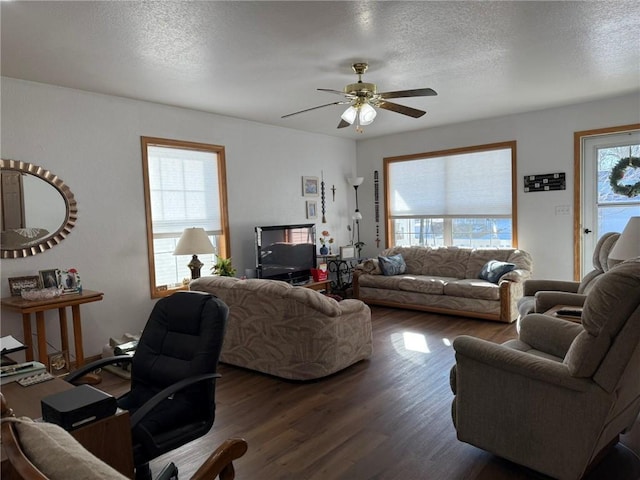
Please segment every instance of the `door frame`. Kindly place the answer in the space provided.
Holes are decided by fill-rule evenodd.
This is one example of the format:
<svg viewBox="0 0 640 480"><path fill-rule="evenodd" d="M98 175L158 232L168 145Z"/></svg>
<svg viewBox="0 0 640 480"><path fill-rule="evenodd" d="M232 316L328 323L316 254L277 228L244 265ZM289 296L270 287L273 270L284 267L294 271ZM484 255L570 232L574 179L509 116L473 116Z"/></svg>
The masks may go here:
<svg viewBox="0 0 640 480"><path fill-rule="evenodd" d="M640 123L626 125L574 132L574 190L573 194L574 212L573 227L574 249L574 267L573 271L574 281L579 281L582 276L581 268L582 250L582 187L583 179L582 162L583 158L582 151L583 139L587 137L611 134L618 134L636 130L640 130Z"/></svg>

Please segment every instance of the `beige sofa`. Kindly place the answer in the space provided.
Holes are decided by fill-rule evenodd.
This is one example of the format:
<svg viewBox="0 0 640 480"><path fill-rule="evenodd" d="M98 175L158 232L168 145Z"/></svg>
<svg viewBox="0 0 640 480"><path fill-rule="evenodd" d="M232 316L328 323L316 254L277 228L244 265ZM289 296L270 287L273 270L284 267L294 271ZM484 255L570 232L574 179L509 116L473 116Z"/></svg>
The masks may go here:
<svg viewBox="0 0 640 480"><path fill-rule="evenodd" d="M226 334L220 358L221 362L254 370L292 380L307 380L320 378L339 371L359 361L370 357L372 353L371 313L369 307L361 301L352 299L339 302L314 290L303 287L295 287L280 281L256 279L241 280L236 278L215 276L206 276L191 282L189 288L214 294L229 306L230 311Z"/></svg>
<svg viewBox="0 0 640 480"><path fill-rule="evenodd" d="M354 295L368 304L398 307L458 315L512 323L518 316L517 303L523 294L523 282L532 275L532 258L527 252L512 248L478 248L474 249L455 247L395 247L384 251L379 255L387 257L400 254L406 264L406 272L396 275L383 275L377 258L366 260L354 270ZM515 264L515 268L501 276L495 283L478 278L482 268L491 260Z"/></svg>

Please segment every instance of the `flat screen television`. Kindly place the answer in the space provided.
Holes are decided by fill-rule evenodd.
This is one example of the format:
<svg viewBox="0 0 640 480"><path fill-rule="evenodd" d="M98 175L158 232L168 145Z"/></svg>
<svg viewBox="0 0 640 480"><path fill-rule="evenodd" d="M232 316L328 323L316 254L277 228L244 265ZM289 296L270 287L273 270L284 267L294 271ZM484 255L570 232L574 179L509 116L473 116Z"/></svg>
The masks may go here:
<svg viewBox="0 0 640 480"><path fill-rule="evenodd" d="M308 281L311 274L311 269L316 267L316 239L315 224L300 224L296 225L265 226L255 227L257 276L260 278L282 280L292 283L303 283Z"/></svg>

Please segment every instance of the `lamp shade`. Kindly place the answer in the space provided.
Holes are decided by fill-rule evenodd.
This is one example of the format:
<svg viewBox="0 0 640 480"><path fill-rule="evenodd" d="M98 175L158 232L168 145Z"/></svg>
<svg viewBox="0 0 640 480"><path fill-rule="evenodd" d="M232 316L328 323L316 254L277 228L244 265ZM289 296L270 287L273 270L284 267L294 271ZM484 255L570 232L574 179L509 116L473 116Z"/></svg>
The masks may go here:
<svg viewBox="0 0 640 480"><path fill-rule="evenodd" d="M344 121L352 125L354 121L358 112L356 108L352 106L350 106L342 113L341 117Z"/></svg>
<svg viewBox="0 0 640 480"><path fill-rule="evenodd" d="M630 218L622 233L610 253L609 258L616 260L626 260L640 256L640 216L636 216Z"/></svg>
<svg viewBox="0 0 640 480"><path fill-rule="evenodd" d="M186 228L179 240L173 253L175 255L188 255L213 253L215 252L214 248L205 231L203 228L193 227L195 228Z"/></svg>
<svg viewBox="0 0 640 480"><path fill-rule="evenodd" d="M363 183L364 179L364 177L350 177L346 179L350 185L355 187L360 185Z"/></svg>
<svg viewBox="0 0 640 480"><path fill-rule="evenodd" d="M377 114L376 110L372 106L366 103L361 106L359 114L359 120L361 125L367 125L371 124L374 120Z"/></svg>

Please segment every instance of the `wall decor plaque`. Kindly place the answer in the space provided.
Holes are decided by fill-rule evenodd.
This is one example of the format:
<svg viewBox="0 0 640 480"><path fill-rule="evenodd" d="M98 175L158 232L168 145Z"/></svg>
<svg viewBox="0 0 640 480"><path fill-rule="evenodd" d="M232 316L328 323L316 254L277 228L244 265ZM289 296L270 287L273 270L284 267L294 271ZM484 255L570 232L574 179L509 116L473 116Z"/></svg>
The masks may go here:
<svg viewBox="0 0 640 480"><path fill-rule="evenodd" d="M561 173L555 173L536 175L528 175L524 177L524 191L527 192L550 191L555 190L566 190L566 185L565 172Z"/></svg>

